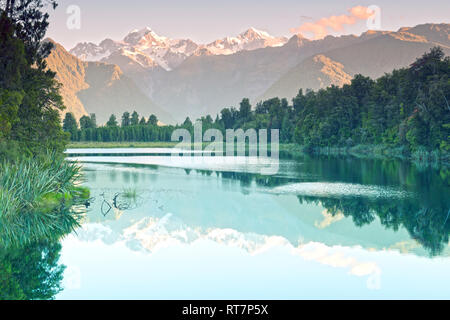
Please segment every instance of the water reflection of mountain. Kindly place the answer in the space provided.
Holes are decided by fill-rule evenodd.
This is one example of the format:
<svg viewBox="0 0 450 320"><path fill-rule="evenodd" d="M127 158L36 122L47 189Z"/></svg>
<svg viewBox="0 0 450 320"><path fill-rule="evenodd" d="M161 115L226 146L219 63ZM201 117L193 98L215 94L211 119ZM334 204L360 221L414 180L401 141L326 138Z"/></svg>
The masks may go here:
<svg viewBox="0 0 450 320"><path fill-rule="evenodd" d="M275 176L264 176L241 172L219 172L204 170L190 170L159 167L150 168L114 165L95 165L98 171L87 171L87 177L93 190L111 186L110 192L118 191L131 185L144 194L144 200L140 208L123 213L119 220L115 221L117 214L107 217L96 215L96 205L89 216L90 222L99 222L113 229L118 239L123 231L135 222L149 216L162 219L169 212L189 227L207 230L213 228L229 228L245 233L282 236L295 245L302 241L317 241L330 245L361 245L367 248L379 249L397 247L402 243L418 242L422 248L415 248L414 253L436 255L440 254L448 242L450 222L448 217L449 199L449 171L444 169L419 170L412 165L396 161L372 161L353 159L322 159L304 158L297 162L290 161L281 165L282 170ZM321 192L316 194L310 190L307 194L297 192L273 193L280 188L287 188L298 184L319 183L335 188L332 193Z"/></svg>

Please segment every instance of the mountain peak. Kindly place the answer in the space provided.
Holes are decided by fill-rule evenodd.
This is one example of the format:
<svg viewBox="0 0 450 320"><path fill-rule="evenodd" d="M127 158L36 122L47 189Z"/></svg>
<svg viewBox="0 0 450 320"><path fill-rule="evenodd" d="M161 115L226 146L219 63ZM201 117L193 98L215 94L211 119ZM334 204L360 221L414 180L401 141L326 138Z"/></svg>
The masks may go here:
<svg viewBox="0 0 450 320"><path fill-rule="evenodd" d="M413 30L432 30L437 32L448 31L450 28L450 24L446 23L427 23L423 24L420 24L413 27L403 27L398 30L398 32L403 32Z"/></svg>
<svg viewBox="0 0 450 320"><path fill-rule="evenodd" d="M131 45L136 45L140 43L141 42L146 42L150 44L150 45L154 45L156 43L163 43L168 39L164 37L161 37L154 32L151 28L147 27L144 28L139 30L134 30L129 33L124 39L123 41Z"/></svg>
<svg viewBox="0 0 450 320"><path fill-rule="evenodd" d="M144 35L149 32L152 32L152 29L149 27L147 26L141 29L135 29L129 32L128 35L137 33L143 36Z"/></svg>
<svg viewBox="0 0 450 320"><path fill-rule="evenodd" d="M302 35L303 34L295 34L295 35L291 37L288 41L286 45L299 47L303 46L305 42L308 42L312 40L310 40Z"/></svg>
<svg viewBox="0 0 450 320"><path fill-rule="evenodd" d="M422 24L412 27L402 28L401 27L397 33L403 33L407 32L407 33L422 37L422 40L426 39L428 41L432 42L437 45L442 45L447 47L450 46L450 24L441 23L441 24L428 23L426 24Z"/></svg>
<svg viewBox="0 0 450 320"><path fill-rule="evenodd" d="M268 33L264 31L259 30L253 27L251 27L244 32L239 35L245 39L252 40L260 39L275 38L272 36Z"/></svg>

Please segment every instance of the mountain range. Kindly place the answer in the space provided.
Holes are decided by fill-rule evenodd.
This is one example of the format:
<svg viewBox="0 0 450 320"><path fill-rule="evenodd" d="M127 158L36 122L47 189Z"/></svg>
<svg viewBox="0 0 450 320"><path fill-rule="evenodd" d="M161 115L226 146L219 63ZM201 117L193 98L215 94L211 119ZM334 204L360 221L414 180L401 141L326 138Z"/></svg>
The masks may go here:
<svg viewBox="0 0 450 320"><path fill-rule="evenodd" d="M166 123L182 122L187 115L194 119L206 114L216 115L223 107L235 106L246 96L254 103L275 96L292 99L300 88L317 90L331 85L340 86L350 82L354 75L361 74L375 78L394 69L407 66L433 46L440 45L446 54L450 54L450 24L424 24L409 28L402 28L397 31L369 31L360 35L328 36L320 40L310 40L298 35L288 38L271 36L266 32L251 28L237 36L220 39L208 44L198 44L188 39L172 39L158 35L149 28L131 31L121 42L107 39L98 44L80 43L68 52L58 44L48 59L49 68L57 72L58 79L63 85L62 94L68 109L78 117L86 113L96 113L99 123L104 123L112 112L119 116L122 112L135 110L146 117L153 113Z"/></svg>
<svg viewBox="0 0 450 320"><path fill-rule="evenodd" d="M215 55L230 55L243 50L253 50L270 46L282 46L289 40L284 37L277 38L270 35L266 32L251 28L235 37L228 37L220 39L208 44L198 44L189 39L172 39L156 34L151 28L147 27L140 30L132 30L122 41L115 41L110 39L106 39L97 45L93 43L79 43L69 52L82 60L91 61L100 61L108 63L114 63L118 61L118 57L122 57L122 61L126 61L130 64L138 65L146 69L162 68L167 71L170 71L177 67L190 56Z"/></svg>

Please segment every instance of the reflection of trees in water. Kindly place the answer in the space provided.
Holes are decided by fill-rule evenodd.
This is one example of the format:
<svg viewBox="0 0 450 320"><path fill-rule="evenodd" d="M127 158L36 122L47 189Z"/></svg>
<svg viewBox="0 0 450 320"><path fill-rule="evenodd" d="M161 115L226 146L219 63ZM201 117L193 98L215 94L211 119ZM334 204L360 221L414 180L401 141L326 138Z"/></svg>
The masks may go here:
<svg viewBox="0 0 450 320"><path fill-rule="evenodd" d="M123 171L122 173L123 181L124 181L128 184L130 183L131 179L131 173L128 171Z"/></svg>
<svg viewBox="0 0 450 320"><path fill-rule="evenodd" d="M53 299L61 290L60 282L63 276L64 266L58 264L61 247L59 240L76 229L80 224L91 199L74 199L69 207L63 205L59 210L52 212L23 212L12 217L0 217L0 300L30 299L35 300Z"/></svg>
<svg viewBox="0 0 450 320"><path fill-rule="evenodd" d="M363 160L352 158L337 159L333 157L329 159L318 158L303 162L301 169L314 173L326 181L338 181L370 185L391 186L400 186L406 191L410 192L413 196L403 199L378 199L374 200L365 198L357 197L337 199L304 197L298 197L302 201L318 201L333 214L340 210L345 216L351 216L356 226L361 226L371 223L378 216L383 226L397 231L402 225L407 229L412 238L416 240L433 255L439 254L448 243L450 223L447 217L449 212L450 204L449 184L450 180L450 170L446 168L433 168L426 170L402 161L376 160Z"/></svg>
<svg viewBox="0 0 450 320"><path fill-rule="evenodd" d="M259 186L264 187L274 187L278 186L285 185L292 182L298 182L298 179L282 177L272 176L268 176L250 173L236 172L216 172L217 176L225 179L229 179L239 181L242 187L247 187L254 183Z"/></svg>
<svg viewBox="0 0 450 320"><path fill-rule="evenodd" d="M53 299L61 290L60 282L63 276L64 266L58 265L59 255L61 248L60 239L74 230L79 224L80 219L72 211L62 210L51 217L53 221L42 220L50 217L37 215L22 214L20 220L0 219L0 300L16 300L20 299L33 300L44 300Z"/></svg>
<svg viewBox="0 0 450 320"><path fill-rule="evenodd" d="M213 171L207 170L202 170L196 169L198 170L194 170L198 173L205 176L211 176L213 173ZM188 172L187 174L189 174Z"/></svg>
<svg viewBox="0 0 450 320"><path fill-rule="evenodd" d="M304 202L309 203L320 204L327 209L330 214L334 216L341 213L346 217L351 217L355 225L359 227L370 224L378 217L381 223L384 227L396 231L403 227L409 232L410 236L423 246L432 256L440 254L449 241L450 226L450 222L448 218L448 209L444 204L431 207L423 207L421 203L415 198L411 198L399 200L390 199L374 200L361 197L330 198L306 196L298 196L300 203Z"/></svg>
<svg viewBox="0 0 450 320"><path fill-rule="evenodd" d="M46 300L53 299L57 293L61 292L61 281L63 277L64 266L57 264L60 256L61 245L57 242L38 242L40 243L29 244L21 248L13 247L5 248L7 247L0 248L0 300Z"/></svg>
<svg viewBox="0 0 450 320"><path fill-rule="evenodd" d="M117 171L115 170L111 170L109 174L110 180L111 182L115 183L117 179Z"/></svg>
<svg viewBox="0 0 450 320"><path fill-rule="evenodd" d="M322 157L314 158L306 156L292 168L298 173L306 173L314 177L313 181L321 181L383 186L397 186L413 195L405 199L383 198L376 199L364 197L343 197L339 198L304 196L298 196L300 202L320 204L326 208L333 216L341 212L344 216L351 217L355 225L359 227L370 224L378 217L384 227L396 231L402 226L407 229L411 237L419 243L432 255L438 255L448 243L450 228L450 196L449 192L450 172L449 168L433 168L425 170L405 162L384 160L363 160L355 158ZM216 172L217 176L227 179L240 181L242 187L247 187L254 183L259 186L270 188L299 182L312 181L311 179L302 179L279 176L266 176L249 173L235 172ZM206 175L202 170L197 172Z"/></svg>
<svg viewBox="0 0 450 320"><path fill-rule="evenodd" d="M442 197L442 193L436 193L436 190L440 190L450 196L449 192L450 178L450 169L445 167L424 169L406 162L390 160L363 160L355 158L341 158L333 157L325 158L321 157L317 158L313 158L305 157L301 163L297 168L298 171L311 173L318 177L318 179L331 182L335 181L370 185L391 186L399 186L409 191L420 193L423 198L429 197L429 201Z"/></svg>

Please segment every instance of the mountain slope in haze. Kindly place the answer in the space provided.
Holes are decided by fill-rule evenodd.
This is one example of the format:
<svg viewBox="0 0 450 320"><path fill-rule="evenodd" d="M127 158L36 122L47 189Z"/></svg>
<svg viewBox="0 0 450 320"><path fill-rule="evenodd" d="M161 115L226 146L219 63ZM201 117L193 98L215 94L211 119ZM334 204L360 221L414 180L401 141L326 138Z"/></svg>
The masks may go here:
<svg viewBox="0 0 450 320"><path fill-rule="evenodd" d="M260 97L256 100L266 100L273 97L284 97L290 99L296 96L300 88L315 90L328 87L332 85L338 86L342 86L351 82L352 76L344 71L344 65L331 59L323 54L321 54L306 59L288 72L278 81L270 87L263 96Z"/></svg>
<svg viewBox="0 0 450 320"><path fill-rule="evenodd" d="M450 25L443 23L441 24L423 24L412 27L401 28L398 32L405 32L411 34L421 36L437 45L444 46L449 46L450 38Z"/></svg>
<svg viewBox="0 0 450 320"><path fill-rule="evenodd" d="M56 78L62 85L61 92L65 104L67 108L64 112L72 112L78 118L89 113L95 113L99 124L105 123L111 114L115 114L119 118L124 111L136 111L142 116L148 117L151 114L155 114L164 122L172 122L173 118L153 103L136 85L133 80L124 75L118 66L97 62L83 62L69 53L60 45L55 42L55 47L50 55L47 59L48 67L57 73Z"/></svg>
<svg viewBox="0 0 450 320"><path fill-rule="evenodd" d="M450 24L428 24L417 26L413 28L402 28L396 32L379 32L369 31L361 35L362 39L367 38L367 40L339 48L328 50L322 54L330 61L333 61L335 67L340 66L333 72L329 72L329 68L322 68L323 60L316 61L317 56L306 59L288 71L263 94L255 100L264 100L274 97L293 98L300 88L316 90L334 84L340 86L346 83L358 73L372 78L377 78L394 69L408 66L417 58L434 46L440 45L446 54L450 54ZM343 81L343 73L347 79Z"/></svg>
<svg viewBox="0 0 450 320"><path fill-rule="evenodd" d="M178 67L170 72L164 73L154 80L151 99L157 103L178 116L176 120L181 120L187 116L198 117L207 113L216 114L224 107L235 106L245 97L255 99L267 90L278 79L292 68L305 59L332 48L338 48L348 46L365 40L355 36L329 37L321 41L312 41L300 36L293 36L283 47L270 47L249 51L242 51L232 55L209 55L191 56Z"/></svg>
<svg viewBox="0 0 450 320"><path fill-rule="evenodd" d="M408 32L370 31L358 36L350 35L337 37L329 36L321 40L309 40L297 35L292 37L283 47L270 47L249 51L242 51L232 55L224 55L191 56L177 68L158 77L153 84L151 99L156 103L178 115L180 120L187 115L197 117L208 113L217 114L224 107L237 106L243 97L250 98L253 104L261 99L270 98L274 96L292 98L300 88L309 88L318 89L332 84L339 85L347 83L357 73L372 77L378 77L397 68L407 66L418 57L437 44L429 39L442 38L433 24L426 27L415 28L430 30L426 36L412 33L412 28ZM444 27L439 27L440 32L447 32Z"/></svg>
<svg viewBox="0 0 450 320"><path fill-rule="evenodd" d="M66 109L63 113L72 112L77 119L88 114L83 104L77 95L77 93L89 87L85 80L86 63L67 53L67 51L60 45L51 40L46 40L52 42L55 46L48 58L46 59L49 69L56 72L56 80L63 85L60 90Z"/></svg>

